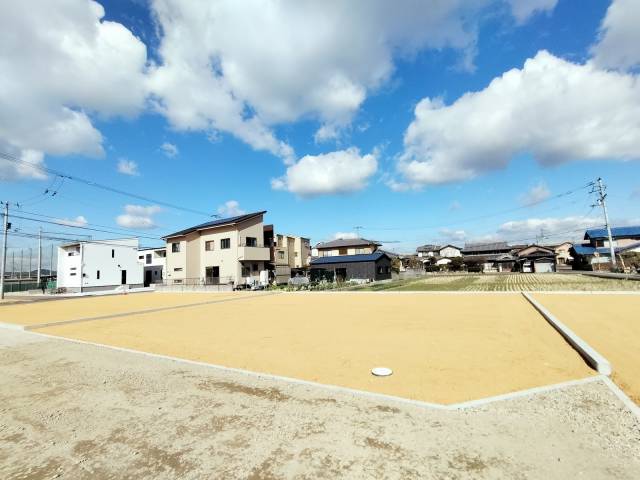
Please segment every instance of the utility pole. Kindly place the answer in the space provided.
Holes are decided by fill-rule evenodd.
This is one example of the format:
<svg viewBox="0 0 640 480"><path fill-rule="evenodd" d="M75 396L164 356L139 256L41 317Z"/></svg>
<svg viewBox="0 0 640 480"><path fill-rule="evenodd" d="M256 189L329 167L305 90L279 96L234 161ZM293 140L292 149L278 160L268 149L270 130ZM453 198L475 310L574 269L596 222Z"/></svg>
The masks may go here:
<svg viewBox="0 0 640 480"><path fill-rule="evenodd" d="M613 241L606 203L606 187L603 183L600 177L596 180L596 184L594 186L594 192L598 195L597 201L597 205L600 205L603 209L605 224L608 236L612 267L614 270L617 266L615 255L615 250L613 245Z"/></svg>
<svg viewBox="0 0 640 480"><path fill-rule="evenodd" d="M4 286L6 266L7 240L8 225L9 202L4 202L3 229L3 238L2 257L2 261L0 267L0 299L4 299Z"/></svg>
<svg viewBox="0 0 640 480"><path fill-rule="evenodd" d="M42 254L42 227L39 228L38 247L38 254L37 259L38 257L37 263L38 261L37 268L37 282L38 286L40 285L41 277Z"/></svg>
<svg viewBox="0 0 640 480"><path fill-rule="evenodd" d="M31 280L32 270L32 249L30 246L29 251L29 260L28 275L27 279Z"/></svg>
<svg viewBox="0 0 640 480"><path fill-rule="evenodd" d="M362 238L360 236L360 231L365 227L361 226L356 226L352 228L357 231L356 232L358 238Z"/></svg>

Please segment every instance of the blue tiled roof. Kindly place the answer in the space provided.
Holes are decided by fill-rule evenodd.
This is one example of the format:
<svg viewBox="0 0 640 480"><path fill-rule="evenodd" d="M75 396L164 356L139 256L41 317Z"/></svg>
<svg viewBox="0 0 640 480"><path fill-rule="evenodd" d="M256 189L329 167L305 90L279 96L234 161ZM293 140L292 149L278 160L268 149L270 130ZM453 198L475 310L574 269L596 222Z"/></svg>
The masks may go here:
<svg viewBox="0 0 640 480"><path fill-rule="evenodd" d="M626 227L615 227L611 228L612 236L613 238L624 237L631 237L636 236L640 237L640 226L630 226ZM590 229L585 232L584 240L593 239L603 239L608 237L608 234L606 228L599 228L595 229Z"/></svg>
<svg viewBox="0 0 640 480"><path fill-rule="evenodd" d="M381 251L377 251L371 254L364 254L348 255L336 256L320 257L315 259L311 261L311 266L342 263L367 262L376 261L383 256L387 256L385 252Z"/></svg>
<svg viewBox="0 0 640 480"><path fill-rule="evenodd" d="M255 212L238 216L221 219L203 223L177 232L171 234L163 237L163 238L167 238L185 235L188 233L206 228L218 227L219 226L236 224L263 214L267 211L258 211L260 212Z"/></svg>
<svg viewBox="0 0 640 480"><path fill-rule="evenodd" d="M573 248L576 254L583 255L594 255L596 252L600 255L610 256L610 251L609 247L600 247L596 248L588 245L574 245ZM636 242L622 247L614 247L615 254L620 253L633 249L640 248L640 242Z"/></svg>

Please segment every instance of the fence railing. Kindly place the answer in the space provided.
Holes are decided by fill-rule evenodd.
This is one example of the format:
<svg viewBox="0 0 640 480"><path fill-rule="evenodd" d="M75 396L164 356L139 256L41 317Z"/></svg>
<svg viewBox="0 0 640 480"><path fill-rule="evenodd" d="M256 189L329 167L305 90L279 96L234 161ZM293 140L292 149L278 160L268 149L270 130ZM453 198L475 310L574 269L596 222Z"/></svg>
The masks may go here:
<svg viewBox="0 0 640 480"><path fill-rule="evenodd" d="M218 285L229 285L234 283L234 277L205 277L203 278L197 277L195 278L173 279L166 279L160 282L156 282L156 285L173 286L195 286Z"/></svg>

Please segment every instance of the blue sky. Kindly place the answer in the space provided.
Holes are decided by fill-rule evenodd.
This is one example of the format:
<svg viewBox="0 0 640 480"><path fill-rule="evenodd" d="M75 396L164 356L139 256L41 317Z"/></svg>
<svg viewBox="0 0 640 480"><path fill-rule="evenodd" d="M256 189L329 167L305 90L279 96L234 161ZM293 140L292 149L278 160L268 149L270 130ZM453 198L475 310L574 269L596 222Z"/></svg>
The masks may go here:
<svg viewBox="0 0 640 480"><path fill-rule="evenodd" d="M31 39L17 55L8 42L0 50L0 65L7 67L9 88L0 93L0 105L9 105L0 116L0 150L27 161L155 199L214 214L269 210L265 222L274 223L277 231L310 237L315 242L353 233L385 242L388 249L407 252L424 243L462 243L477 240L535 241L542 228L548 242L579 237L582 227L601 224L601 213L587 187L557 199L553 196L584 186L601 175L608 186L610 214L617 224L639 221L640 181L640 34L628 26L640 18L640 5L632 0L470 0L437 6L413 1L391 13L383 2L355 2L347 9L337 2L315 3L264 2L259 6L233 2L104 1L66 0L53 13L45 1L37 8L4 5L6 24L0 26L9 40ZM154 237L207 220L203 217L65 181L5 162L0 164L0 199L22 203L22 215L41 214L87 226L100 225L143 236L142 244L155 244ZM16 219L13 224L25 232L37 231L38 223ZM12 247L30 241L14 236ZM42 193L53 184L56 196Z"/></svg>

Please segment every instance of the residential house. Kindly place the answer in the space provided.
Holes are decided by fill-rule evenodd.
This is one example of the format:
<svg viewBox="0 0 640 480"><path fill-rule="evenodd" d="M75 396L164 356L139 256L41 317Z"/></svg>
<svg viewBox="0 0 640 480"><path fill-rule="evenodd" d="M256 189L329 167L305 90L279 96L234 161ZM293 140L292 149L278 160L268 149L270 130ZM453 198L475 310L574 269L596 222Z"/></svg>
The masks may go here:
<svg viewBox="0 0 640 480"><path fill-rule="evenodd" d="M275 283L280 284L287 283L290 278L303 274L310 264L311 256L310 240L304 237L281 234L275 234L273 237L273 256Z"/></svg>
<svg viewBox="0 0 640 480"><path fill-rule="evenodd" d="M348 239L344 238L340 238L332 241L318 243L314 248L312 252L312 257L320 257L344 255L357 255L374 253L381 245L381 244L374 241L361 238Z"/></svg>
<svg viewBox="0 0 640 480"><path fill-rule="evenodd" d="M531 244L512 253L515 255L515 270L526 273L548 273L556 271L556 253L554 248Z"/></svg>
<svg viewBox="0 0 640 480"><path fill-rule="evenodd" d="M130 287L143 287L143 269L138 260L138 239L134 238L93 241L82 241L64 244L57 248L57 286L71 292L88 292L114 289L121 286Z"/></svg>
<svg viewBox="0 0 640 480"><path fill-rule="evenodd" d="M144 287L148 286L152 284L162 283L165 278L166 262L166 246L160 247L149 247L139 248L138 253L138 260L143 266Z"/></svg>
<svg viewBox="0 0 640 480"><path fill-rule="evenodd" d="M266 210L243 215L206 222L171 234L163 237L167 243L166 270L166 280L168 284L218 285L225 284L235 287L253 285L267 280L268 265L271 259L270 245L264 245L265 233L263 219Z"/></svg>
<svg viewBox="0 0 640 480"><path fill-rule="evenodd" d="M512 253L514 246L507 245L507 242L492 242L490 243L474 243L466 244L462 251L464 262L470 271L497 272L508 271L512 271L515 265L516 258Z"/></svg>
<svg viewBox="0 0 640 480"><path fill-rule="evenodd" d="M453 258L462 256L461 249L453 245L448 244L443 246L427 244L419 247L416 250L418 257L423 259L423 264L425 269L429 269L429 266L434 264L440 266L445 266L451 263L451 259Z"/></svg>
<svg viewBox="0 0 640 480"><path fill-rule="evenodd" d="M316 280L323 279L341 281L357 280L374 281L391 279L391 265L392 259L385 251L377 250L372 253L340 255L322 256L316 258L311 261L311 279Z"/></svg>
<svg viewBox="0 0 640 480"><path fill-rule="evenodd" d="M566 241L559 244L555 244L543 245L545 247L552 248L556 255L556 264L558 267L563 266L568 266L573 258L571 255L570 251L574 243Z"/></svg>
<svg viewBox="0 0 640 480"><path fill-rule="evenodd" d="M585 243L573 246L571 253L575 258L573 265L574 269L592 269L597 265L611 263L611 256L608 237L608 231L604 228L590 229L586 231L584 237ZM640 252L640 226L632 226L628 227L615 227L611 229L615 257L623 253Z"/></svg>

